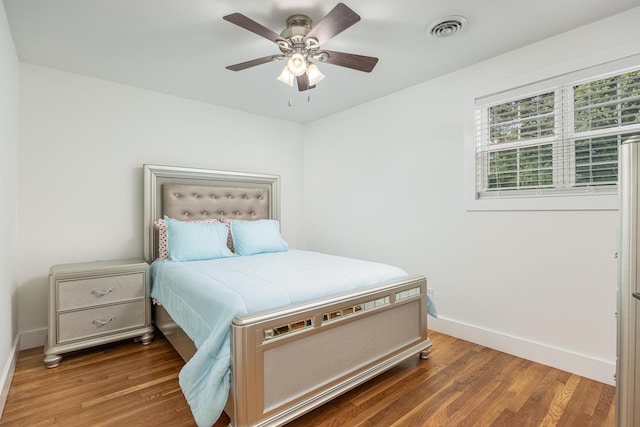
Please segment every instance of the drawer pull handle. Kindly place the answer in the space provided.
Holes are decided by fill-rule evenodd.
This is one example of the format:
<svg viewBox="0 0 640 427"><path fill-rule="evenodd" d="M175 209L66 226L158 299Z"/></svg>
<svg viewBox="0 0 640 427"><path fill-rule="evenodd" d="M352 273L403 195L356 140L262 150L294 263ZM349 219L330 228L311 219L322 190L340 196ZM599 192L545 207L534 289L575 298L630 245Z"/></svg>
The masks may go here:
<svg viewBox="0 0 640 427"><path fill-rule="evenodd" d="M92 322L94 325L103 326L114 320L115 320L115 316L111 316L110 318L106 320L102 320L96 319Z"/></svg>
<svg viewBox="0 0 640 427"><path fill-rule="evenodd" d="M92 290L92 294L101 296L106 295L114 291L115 289L112 287L109 288L105 290L99 289L94 289Z"/></svg>

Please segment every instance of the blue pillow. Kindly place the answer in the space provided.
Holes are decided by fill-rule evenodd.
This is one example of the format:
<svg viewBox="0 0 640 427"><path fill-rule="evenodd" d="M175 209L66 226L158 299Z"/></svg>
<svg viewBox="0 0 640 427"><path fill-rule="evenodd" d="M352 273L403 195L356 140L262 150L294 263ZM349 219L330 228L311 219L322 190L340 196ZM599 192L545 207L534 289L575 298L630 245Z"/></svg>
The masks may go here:
<svg viewBox="0 0 640 427"><path fill-rule="evenodd" d="M278 252L287 251L288 247L287 243L281 238L279 222L275 220L265 220L246 221L244 220L233 220L231 223L231 232L235 249L237 255L252 255L260 253Z"/></svg>
<svg viewBox="0 0 640 427"><path fill-rule="evenodd" d="M192 261L221 258L234 256L227 246L228 227L222 223L199 223L180 221L164 216L167 232L167 244L168 258L173 261Z"/></svg>

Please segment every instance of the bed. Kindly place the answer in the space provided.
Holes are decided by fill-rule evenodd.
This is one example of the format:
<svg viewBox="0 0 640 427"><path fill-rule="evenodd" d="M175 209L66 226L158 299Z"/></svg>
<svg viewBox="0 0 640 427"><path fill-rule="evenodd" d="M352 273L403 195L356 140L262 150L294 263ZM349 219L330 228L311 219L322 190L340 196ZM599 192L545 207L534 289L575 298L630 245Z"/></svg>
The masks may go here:
<svg viewBox="0 0 640 427"><path fill-rule="evenodd" d="M258 310L227 310L222 304L209 312L225 312L229 322L207 326L221 335L215 345L193 332L194 323L164 301L188 299L184 286L193 281L181 278L207 276L237 269L240 276L245 275L247 267L238 264L241 257L231 257L212 267L208 262L178 262L158 260L164 240L157 223L161 219L195 222L220 219L253 225L278 222L280 218L280 183L279 176L153 165L143 165L145 257L152 267L152 288L166 280L176 282L177 290L152 293L158 300L154 307L154 323L187 363L180 374L180 383L199 426L214 424L223 406L233 427L282 425L321 405L411 357L428 358L432 344L427 335L428 301L425 276L396 274L394 267L380 265L382 274L374 283L300 300L295 298L286 305L254 305ZM289 249L280 254L260 254L254 257L263 264L250 267L251 272L271 269L290 270L277 264L283 257L298 260L311 255L308 268L325 261L348 262L339 257ZM324 274L309 273L305 278L304 271L287 280L309 283L325 281ZM211 396L202 383L206 383L211 372L217 372L215 390ZM210 348L228 348L228 364L224 356L216 357ZM195 305L215 306L204 297L195 300ZM205 366L204 360L222 361L221 366ZM379 268L373 262L366 270Z"/></svg>

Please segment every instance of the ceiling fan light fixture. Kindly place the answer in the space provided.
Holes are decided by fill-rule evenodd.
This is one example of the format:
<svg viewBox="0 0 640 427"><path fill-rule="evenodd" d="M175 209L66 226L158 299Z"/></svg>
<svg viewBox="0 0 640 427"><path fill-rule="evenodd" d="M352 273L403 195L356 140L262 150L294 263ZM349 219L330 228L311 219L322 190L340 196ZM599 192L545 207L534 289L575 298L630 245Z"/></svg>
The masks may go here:
<svg viewBox="0 0 640 427"><path fill-rule="evenodd" d="M288 66L285 66L282 72L277 78L277 80L278 80L292 87L293 87L294 83L294 75L289 71Z"/></svg>
<svg viewBox="0 0 640 427"><path fill-rule="evenodd" d="M325 77L320 71L316 65L312 63L311 62L307 68L307 74L310 86L314 86L315 85L325 78Z"/></svg>
<svg viewBox="0 0 640 427"><path fill-rule="evenodd" d="M294 53L288 61L287 64L288 71L295 76L299 76L305 73L307 69L306 61L302 54L298 53Z"/></svg>
<svg viewBox="0 0 640 427"><path fill-rule="evenodd" d="M239 71L276 60L287 60L286 67L277 79L291 86L297 81L298 91L302 92L314 88L316 83L322 80L325 76L309 61L317 61L364 72L372 72L379 58L342 52L321 50L321 46L326 42L358 22L362 18L343 3L339 3L314 25L308 16L299 14L290 16L287 22L287 28L279 34L248 17L240 13L232 13L223 17L224 20L254 33L277 44L280 53L228 66L226 68L232 71Z"/></svg>

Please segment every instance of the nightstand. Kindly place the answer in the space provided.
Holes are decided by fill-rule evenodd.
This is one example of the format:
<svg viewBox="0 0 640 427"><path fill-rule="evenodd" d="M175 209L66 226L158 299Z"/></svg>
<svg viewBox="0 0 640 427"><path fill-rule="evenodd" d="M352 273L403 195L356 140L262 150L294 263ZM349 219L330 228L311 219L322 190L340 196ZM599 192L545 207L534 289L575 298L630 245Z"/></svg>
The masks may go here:
<svg viewBox="0 0 640 427"><path fill-rule="evenodd" d="M44 363L49 369L58 366L62 358L61 354L124 339L139 337L143 345L149 344L153 337L154 329L151 322L151 307L149 295L149 265L142 259L126 259L125 260L103 261L58 265L52 267L49 276L50 291L49 302L49 325L47 342L44 353Z"/></svg>

